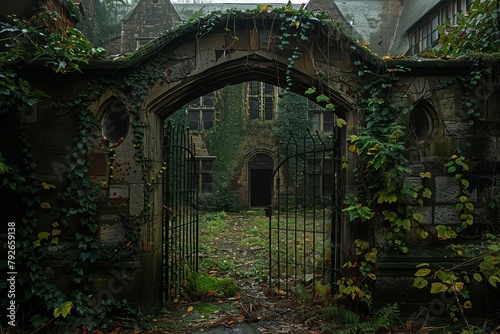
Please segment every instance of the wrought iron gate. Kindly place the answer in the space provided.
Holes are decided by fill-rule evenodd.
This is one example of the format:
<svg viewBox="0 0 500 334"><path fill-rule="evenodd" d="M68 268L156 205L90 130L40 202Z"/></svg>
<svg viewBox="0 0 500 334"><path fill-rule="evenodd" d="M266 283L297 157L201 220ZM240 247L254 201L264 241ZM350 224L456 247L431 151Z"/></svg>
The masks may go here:
<svg viewBox="0 0 500 334"><path fill-rule="evenodd" d="M340 141L336 136L326 137L317 133L308 133L302 138L291 138L279 154L279 163L274 172L275 188L273 195L274 206L266 211L269 217L269 281L270 291L281 295L290 293L298 286L317 288L319 283L333 287L338 277L339 267L339 238L340 206L338 193L340 169Z"/></svg>
<svg viewBox="0 0 500 334"><path fill-rule="evenodd" d="M163 277L164 297L167 302L180 297L182 290L186 288L186 283L189 273L198 271L198 212L197 208L198 198L198 170L195 158L195 148L188 129L173 126L169 123L165 131L164 144L164 158L166 166L163 182Z"/></svg>

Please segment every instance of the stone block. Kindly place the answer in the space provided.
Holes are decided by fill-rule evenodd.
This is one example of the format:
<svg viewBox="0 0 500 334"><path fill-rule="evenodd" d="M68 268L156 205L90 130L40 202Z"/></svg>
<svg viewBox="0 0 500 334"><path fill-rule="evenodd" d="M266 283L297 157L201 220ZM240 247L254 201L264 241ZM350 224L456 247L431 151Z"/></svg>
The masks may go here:
<svg viewBox="0 0 500 334"><path fill-rule="evenodd" d="M132 216L136 216L140 215L144 207L144 185L142 184L131 184L130 187L130 195L129 210L129 214Z"/></svg>
<svg viewBox="0 0 500 334"><path fill-rule="evenodd" d="M461 121L443 121L446 131L447 135L450 136L464 136L471 135L472 133L472 126L460 120Z"/></svg>
<svg viewBox="0 0 500 334"><path fill-rule="evenodd" d="M113 179L115 182L126 183L143 183L142 176L141 166L135 161L135 157L137 150L133 146L132 139L133 137L130 132L125 139L115 150L116 154L116 159L113 165Z"/></svg>
<svg viewBox="0 0 500 334"><path fill-rule="evenodd" d="M73 150L72 144L74 135L75 129L72 124L51 124L45 125L51 130L46 132L45 137L45 146L54 150L64 150L70 152Z"/></svg>
<svg viewBox="0 0 500 334"><path fill-rule="evenodd" d="M436 206L434 212L434 224L438 224L440 225L442 224L446 225L451 224L458 224L461 222L460 217L460 213L455 210L455 206Z"/></svg>
<svg viewBox="0 0 500 334"><path fill-rule="evenodd" d="M418 176L419 177L415 177L411 176L412 177L407 177L406 180L409 183L413 186L417 186L422 185L422 178Z"/></svg>
<svg viewBox="0 0 500 334"><path fill-rule="evenodd" d="M101 243L111 245L115 244L121 241L125 238L125 230L123 226L120 222L120 218L116 215L100 215L100 221L99 238Z"/></svg>
<svg viewBox="0 0 500 334"><path fill-rule="evenodd" d="M109 186L109 198L114 199L128 199L129 197L129 185L119 184L114 184Z"/></svg>
<svg viewBox="0 0 500 334"><path fill-rule="evenodd" d="M424 220L420 223L425 224L432 224L433 222L433 213L432 215L433 208L430 206L426 206L422 207L416 206L415 209L416 212L421 214L424 216Z"/></svg>
<svg viewBox="0 0 500 334"><path fill-rule="evenodd" d="M490 148L490 142L489 138L462 138L457 140L457 147L461 149L461 154L470 162L482 162L486 160L490 159L494 157L494 152L492 155ZM472 167L470 163L469 162L469 167Z"/></svg>
<svg viewBox="0 0 500 334"><path fill-rule="evenodd" d="M112 210L119 211L124 213L128 213L128 197L127 199L123 198L111 198L110 199L108 195L107 196L105 200L99 200L97 203L97 209L100 210Z"/></svg>
<svg viewBox="0 0 500 334"><path fill-rule="evenodd" d="M451 176L437 176L435 179L435 190L434 197L436 203L456 203L457 199L456 192L460 190L460 185L458 180Z"/></svg>
<svg viewBox="0 0 500 334"><path fill-rule="evenodd" d="M90 175L95 176L105 176L108 174L109 170L108 159L106 154L102 153L98 153L92 152L94 153L90 153L90 158L92 161L92 167L89 172Z"/></svg>

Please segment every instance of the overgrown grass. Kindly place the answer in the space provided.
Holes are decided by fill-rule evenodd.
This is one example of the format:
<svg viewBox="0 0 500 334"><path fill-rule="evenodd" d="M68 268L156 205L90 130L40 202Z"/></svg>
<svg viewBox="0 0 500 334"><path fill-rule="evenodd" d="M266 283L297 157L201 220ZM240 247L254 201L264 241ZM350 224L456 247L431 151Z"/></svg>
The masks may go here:
<svg viewBox="0 0 500 334"><path fill-rule="evenodd" d="M199 266L201 270L205 272L216 271L221 275L229 275L235 271L236 265L234 261L229 261L224 259L206 258L201 260L200 261Z"/></svg>
<svg viewBox="0 0 500 334"><path fill-rule="evenodd" d="M227 225L225 221L227 217L227 213L223 211L219 212L214 212L206 213L200 216L199 220L200 228L200 236L206 235L211 236L220 234L227 229Z"/></svg>
<svg viewBox="0 0 500 334"><path fill-rule="evenodd" d="M239 289L235 283L233 279L227 278L222 278L214 277L206 274L192 273L188 276L187 283L191 297L195 299L217 298L226 297L232 297L236 295L239 291Z"/></svg>

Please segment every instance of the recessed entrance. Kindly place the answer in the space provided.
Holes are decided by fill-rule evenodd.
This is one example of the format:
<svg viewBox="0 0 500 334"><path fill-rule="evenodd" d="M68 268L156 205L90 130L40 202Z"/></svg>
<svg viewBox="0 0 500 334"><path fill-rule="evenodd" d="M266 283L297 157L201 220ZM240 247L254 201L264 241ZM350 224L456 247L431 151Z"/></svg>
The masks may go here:
<svg viewBox="0 0 500 334"><path fill-rule="evenodd" d="M248 161L249 179L249 189L250 207L263 207L271 205L272 181L272 177L274 166L272 157L264 153L257 153Z"/></svg>

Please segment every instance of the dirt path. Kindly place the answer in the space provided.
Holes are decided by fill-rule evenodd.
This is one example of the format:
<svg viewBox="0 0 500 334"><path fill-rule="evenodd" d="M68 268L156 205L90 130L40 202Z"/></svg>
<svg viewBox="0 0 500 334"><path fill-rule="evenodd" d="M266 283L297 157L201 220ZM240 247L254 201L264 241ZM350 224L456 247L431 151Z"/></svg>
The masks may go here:
<svg viewBox="0 0 500 334"><path fill-rule="evenodd" d="M150 330L135 333L299 333L323 333L319 328L321 324L309 318L308 314L312 311L305 305L300 305L291 298L268 296L268 251L267 247L268 223L262 211L237 214L201 215L200 222L200 274L223 280L231 279L239 289L236 293L222 296L210 289L206 295L199 296L198 300L182 301L175 303L155 318L149 320Z"/></svg>

